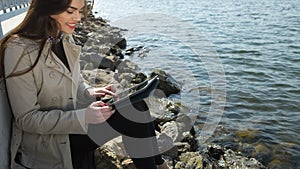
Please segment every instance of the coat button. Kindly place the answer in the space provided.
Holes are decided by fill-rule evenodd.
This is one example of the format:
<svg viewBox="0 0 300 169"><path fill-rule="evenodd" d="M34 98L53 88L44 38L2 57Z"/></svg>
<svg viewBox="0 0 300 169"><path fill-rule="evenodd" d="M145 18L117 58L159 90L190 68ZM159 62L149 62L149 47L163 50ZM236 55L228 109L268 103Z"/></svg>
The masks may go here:
<svg viewBox="0 0 300 169"><path fill-rule="evenodd" d="M58 98L59 97L53 97L52 100L52 102L57 102Z"/></svg>
<svg viewBox="0 0 300 169"><path fill-rule="evenodd" d="M43 143L41 143L44 148L47 148L48 147L48 143L44 141L41 142Z"/></svg>
<svg viewBox="0 0 300 169"><path fill-rule="evenodd" d="M50 79L51 78L54 78L55 76L55 72L51 71L49 74Z"/></svg>

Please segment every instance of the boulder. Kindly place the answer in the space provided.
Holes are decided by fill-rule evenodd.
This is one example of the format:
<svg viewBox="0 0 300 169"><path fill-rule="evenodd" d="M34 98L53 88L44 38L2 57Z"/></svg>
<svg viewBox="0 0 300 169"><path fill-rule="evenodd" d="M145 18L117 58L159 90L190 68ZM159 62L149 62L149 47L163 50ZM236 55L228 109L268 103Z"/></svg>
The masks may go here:
<svg viewBox="0 0 300 169"><path fill-rule="evenodd" d="M155 77L153 76L158 75L159 79L159 83L158 88L159 89L163 91L166 97L170 96L172 94L178 94L181 90L181 85L169 74L164 71L157 68L151 72L150 77Z"/></svg>

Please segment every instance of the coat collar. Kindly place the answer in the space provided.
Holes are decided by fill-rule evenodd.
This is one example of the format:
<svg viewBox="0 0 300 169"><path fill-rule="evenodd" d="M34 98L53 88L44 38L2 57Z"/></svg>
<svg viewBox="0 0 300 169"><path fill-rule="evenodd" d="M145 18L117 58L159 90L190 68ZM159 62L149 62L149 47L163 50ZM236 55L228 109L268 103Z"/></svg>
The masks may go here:
<svg viewBox="0 0 300 169"><path fill-rule="evenodd" d="M76 67L79 62L80 56L81 46L76 45L71 35L64 34L62 39L65 52L71 71L71 72L66 68L62 62L55 54L51 49L51 41L49 40L48 39L44 47L42 54L44 56L45 60L45 64L49 67L61 73L66 75L70 78L72 78L72 72L74 72L74 68Z"/></svg>

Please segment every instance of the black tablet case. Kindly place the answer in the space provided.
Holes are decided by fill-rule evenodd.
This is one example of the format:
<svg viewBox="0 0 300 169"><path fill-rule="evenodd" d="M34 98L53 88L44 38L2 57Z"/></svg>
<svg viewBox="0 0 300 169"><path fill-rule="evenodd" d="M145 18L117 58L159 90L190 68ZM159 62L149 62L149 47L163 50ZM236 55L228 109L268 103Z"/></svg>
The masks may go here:
<svg viewBox="0 0 300 169"><path fill-rule="evenodd" d="M116 100L114 98L106 99L103 101L105 102L110 106L111 106L114 108L124 108L122 107L129 105L127 104L132 104L142 100L152 95L154 91L157 87L159 83L159 80L158 75L157 75L152 78L130 88L118 93L120 99Z"/></svg>

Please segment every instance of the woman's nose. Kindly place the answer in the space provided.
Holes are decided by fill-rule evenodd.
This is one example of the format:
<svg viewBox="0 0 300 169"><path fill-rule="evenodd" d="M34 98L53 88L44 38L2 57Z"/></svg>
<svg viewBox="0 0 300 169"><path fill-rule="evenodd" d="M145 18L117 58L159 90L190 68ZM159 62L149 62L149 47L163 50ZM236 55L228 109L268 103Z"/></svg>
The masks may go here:
<svg viewBox="0 0 300 169"><path fill-rule="evenodd" d="M82 14L79 12L77 13L73 16L73 20L76 21L80 21L82 17Z"/></svg>

